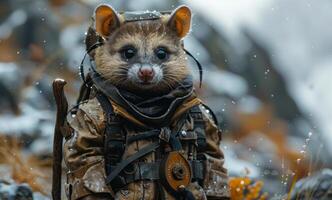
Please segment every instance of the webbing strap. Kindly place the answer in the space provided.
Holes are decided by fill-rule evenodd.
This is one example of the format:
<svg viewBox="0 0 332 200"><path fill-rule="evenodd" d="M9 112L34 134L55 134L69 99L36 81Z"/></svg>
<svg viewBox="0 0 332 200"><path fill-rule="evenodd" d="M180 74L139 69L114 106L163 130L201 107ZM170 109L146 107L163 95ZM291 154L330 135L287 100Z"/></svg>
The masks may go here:
<svg viewBox="0 0 332 200"><path fill-rule="evenodd" d="M169 142L171 146L173 151L177 151L182 150L182 145L180 140L178 136L178 135L180 131L183 127L185 123L188 116L186 112L185 114L182 115L182 116L178 121L176 125L176 128L173 129L171 134L170 137Z"/></svg>
<svg viewBox="0 0 332 200"><path fill-rule="evenodd" d="M106 114L110 114L113 113L114 115L114 111L112 106L107 97L103 94L99 92L96 97L99 102L101 105L103 109Z"/></svg>
<svg viewBox="0 0 332 200"><path fill-rule="evenodd" d="M132 172L128 173L126 173L126 169L125 168L124 173L121 173L121 179L117 179L123 181L117 181L116 183L112 184L112 188L115 192L118 189L120 189L133 182L143 180L159 180L160 178L160 163L161 162L157 161L155 162L149 162L147 163L143 162L139 162L133 163L133 168ZM192 179L194 180L198 180L200 181L204 179L203 171L204 167L203 165L204 165L202 161L194 160L190 161L189 161L192 171Z"/></svg>
<svg viewBox="0 0 332 200"><path fill-rule="evenodd" d="M197 134L197 152L204 152L206 145L205 125L205 121L204 121L202 112L199 107L200 106L195 106L190 110L190 114L194 121L194 129Z"/></svg>
<svg viewBox="0 0 332 200"><path fill-rule="evenodd" d="M156 137L158 137L160 133L160 129L154 129L152 130L143 132L139 132L137 135L129 136L127 139L127 144L131 144L132 142L140 140L148 139Z"/></svg>
<svg viewBox="0 0 332 200"><path fill-rule="evenodd" d="M106 114L107 125L106 126L105 131L104 152L105 164L105 168L107 173L110 173L111 169L111 166L120 161L123 153L125 149L125 135L123 135L121 124L118 117L115 114L112 106L110 102L106 96L102 93L98 92L96 97L103 109Z"/></svg>
<svg viewBox="0 0 332 200"><path fill-rule="evenodd" d="M106 180L106 184L108 184L117 176L118 176L123 169L134 161L146 155L155 150L159 147L159 142L155 142L143 148L133 155L124 160L123 160L117 165L116 166L107 177Z"/></svg>

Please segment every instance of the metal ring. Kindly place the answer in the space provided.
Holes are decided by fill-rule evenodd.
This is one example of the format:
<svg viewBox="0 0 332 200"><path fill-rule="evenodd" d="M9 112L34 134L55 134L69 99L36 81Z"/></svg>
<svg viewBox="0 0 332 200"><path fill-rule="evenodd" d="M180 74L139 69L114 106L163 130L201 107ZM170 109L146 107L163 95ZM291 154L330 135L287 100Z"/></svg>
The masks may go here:
<svg viewBox="0 0 332 200"><path fill-rule="evenodd" d="M134 174L137 170L138 168L137 163L133 163L127 166L127 167L123 169L123 172L128 175L130 175Z"/></svg>

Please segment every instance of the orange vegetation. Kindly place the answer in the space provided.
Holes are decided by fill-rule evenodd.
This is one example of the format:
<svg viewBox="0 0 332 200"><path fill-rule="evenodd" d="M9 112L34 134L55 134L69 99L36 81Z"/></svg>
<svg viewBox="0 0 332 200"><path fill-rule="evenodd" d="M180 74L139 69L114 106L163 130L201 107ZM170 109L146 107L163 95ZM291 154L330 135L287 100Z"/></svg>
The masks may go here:
<svg viewBox="0 0 332 200"><path fill-rule="evenodd" d="M229 184L231 197L232 200L266 200L268 196L268 194L262 192L263 182L261 181L257 181L255 182L246 177L238 177L236 178L232 178L229 180Z"/></svg>
<svg viewBox="0 0 332 200"><path fill-rule="evenodd" d="M237 123L233 133L232 134L241 144L241 140L249 136L250 134L259 132L269 139L269 141L273 143L277 147L276 152L280 160L285 160L285 165L291 170L296 173L299 178L306 176L308 172L308 167L307 161L301 153L296 151L288 146L287 139L287 135L290 134L287 127L287 123L280 119L274 116L274 113L271 107L265 104L258 111L254 113L249 113L237 112L236 115ZM301 165L297 164L297 160L301 160Z"/></svg>

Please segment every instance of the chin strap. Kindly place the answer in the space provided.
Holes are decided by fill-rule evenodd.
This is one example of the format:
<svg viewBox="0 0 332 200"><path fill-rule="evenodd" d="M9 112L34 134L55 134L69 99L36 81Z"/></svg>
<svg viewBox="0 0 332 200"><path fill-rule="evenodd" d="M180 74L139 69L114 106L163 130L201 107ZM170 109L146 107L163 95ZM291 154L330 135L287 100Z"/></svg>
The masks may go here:
<svg viewBox="0 0 332 200"><path fill-rule="evenodd" d="M200 82L199 86L201 89L202 84L203 74L203 70L201 65L199 61L187 50L183 48L186 54L190 56L196 63L199 70L199 78Z"/></svg>
<svg viewBox="0 0 332 200"><path fill-rule="evenodd" d="M79 69L79 73L82 80L86 86L88 86L85 78L84 67L84 62L86 57L90 52L99 47L103 45L105 43L101 42L98 42L89 47L84 55L84 56L80 64ZM92 63L93 61L90 57L90 62L91 68L94 72L95 70Z"/></svg>

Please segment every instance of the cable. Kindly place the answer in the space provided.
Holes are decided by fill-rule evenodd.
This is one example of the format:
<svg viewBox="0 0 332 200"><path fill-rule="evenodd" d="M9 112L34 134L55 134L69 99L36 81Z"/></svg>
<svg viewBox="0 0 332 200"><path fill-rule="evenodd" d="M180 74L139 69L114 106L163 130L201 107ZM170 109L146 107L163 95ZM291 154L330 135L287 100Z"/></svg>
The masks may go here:
<svg viewBox="0 0 332 200"><path fill-rule="evenodd" d="M103 45L105 43L101 42L98 42L96 43L89 47L89 48L86 52L83 58L79 67L79 70L81 78L85 85L87 85L84 72L84 62L87 55L93 50ZM91 58L90 61L91 62L92 62Z"/></svg>
<svg viewBox="0 0 332 200"><path fill-rule="evenodd" d="M184 49L185 53L191 57L196 63L199 70L199 74L200 78L199 77L200 82L199 86L201 89L203 76L203 71L202 67L200 63L188 50Z"/></svg>

